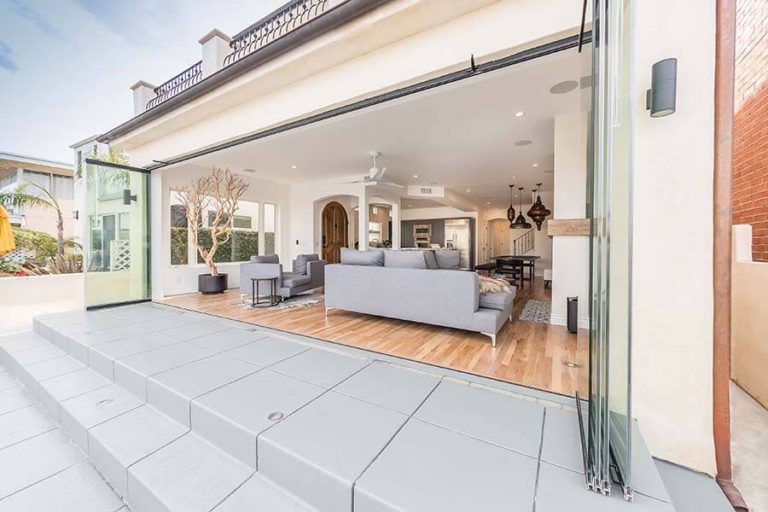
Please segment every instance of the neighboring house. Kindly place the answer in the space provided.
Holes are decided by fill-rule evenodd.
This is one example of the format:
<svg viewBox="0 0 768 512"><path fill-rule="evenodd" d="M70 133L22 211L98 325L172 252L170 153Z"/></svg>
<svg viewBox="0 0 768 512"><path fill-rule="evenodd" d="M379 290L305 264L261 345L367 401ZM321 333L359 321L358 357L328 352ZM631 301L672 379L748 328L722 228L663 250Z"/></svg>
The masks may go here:
<svg viewBox="0 0 768 512"><path fill-rule="evenodd" d="M16 190L19 184L28 183L39 185L52 193L57 199L61 205L64 218L64 238L73 236L75 232L74 205L74 190L73 165L19 154L0 152L0 190L8 192ZM57 233L57 216L55 210L36 206L29 206L18 208L8 208L12 224L22 227L47 233L55 237ZM33 194L39 193L34 186L27 185L27 192Z"/></svg>
<svg viewBox="0 0 768 512"><path fill-rule="evenodd" d="M257 233L251 256L277 254L285 267L299 254L316 253L333 262L342 248L384 246L400 249L436 246L463 250L462 267L507 254L537 256L533 282L519 281L519 300L538 299L551 305L547 329L519 331L514 321L499 331L499 349L485 339L459 330L439 334L427 324L410 333L409 355L387 351L363 318L350 327L351 339L335 331L324 338L355 346L355 337L374 336L359 346L527 386L589 399L587 472L594 490L608 490L609 452L629 495L632 424L635 417L653 455L729 481L728 441L717 418L727 417L728 402L714 392L729 372L713 349L724 342L713 312L728 313L714 279L723 268L713 252L724 233L714 226L713 180L725 171L715 165L715 124L724 117L715 107L716 14L714 2L695 6L697 23L691 23L691 1L610 3L595 2L603 23L593 24L589 15L582 35L579 5L564 1L295 0L232 37L214 29L200 40L202 59L158 87L141 80L132 87L135 117L107 132L73 146L84 175L83 213L88 305L97 306L143 300L161 301L197 290L197 276L205 272L184 232L185 222L174 191L218 165L246 177L250 184L236 228ZM323 338L324 316L281 323L279 328ZM126 152L130 167L84 159L95 147ZM234 252L219 266L236 288L244 255ZM539 225L510 215L529 212L538 197L552 212ZM651 83L653 65L674 56L681 71ZM567 298L579 297L579 335L567 333ZM456 339L457 345L438 362L427 358ZM552 292L535 288L538 275L551 277ZM646 110L645 91L654 86L653 113ZM238 302L227 294L216 314ZM381 151L381 160L371 161L370 151ZM116 246L124 257L114 266ZM562 371L566 363L582 371Z"/></svg>

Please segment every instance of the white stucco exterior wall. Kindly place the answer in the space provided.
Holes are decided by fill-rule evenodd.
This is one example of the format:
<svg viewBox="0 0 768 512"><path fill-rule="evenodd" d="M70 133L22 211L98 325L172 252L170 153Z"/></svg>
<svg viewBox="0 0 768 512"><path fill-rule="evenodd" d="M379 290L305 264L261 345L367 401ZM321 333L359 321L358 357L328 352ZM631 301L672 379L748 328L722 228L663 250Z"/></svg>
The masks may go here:
<svg viewBox="0 0 768 512"><path fill-rule="evenodd" d="M635 86L634 182L633 299L633 408L652 455L710 473L715 471L712 420L713 313L712 258L713 179L715 26L715 2L693 2L689 0L646 0L636 3ZM651 119L645 109L644 94L650 84L652 63L673 56L678 58L677 112L667 117Z"/></svg>

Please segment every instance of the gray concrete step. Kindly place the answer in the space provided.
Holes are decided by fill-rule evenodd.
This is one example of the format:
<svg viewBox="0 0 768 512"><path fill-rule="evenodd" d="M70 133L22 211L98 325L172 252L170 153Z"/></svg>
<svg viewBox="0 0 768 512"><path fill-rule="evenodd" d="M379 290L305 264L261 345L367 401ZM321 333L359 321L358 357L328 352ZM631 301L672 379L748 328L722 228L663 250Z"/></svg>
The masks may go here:
<svg viewBox="0 0 768 512"><path fill-rule="evenodd" d="M338 349L288 334L151 304L143 304L106 310L48 315L34 320L35 333L0 340L0 358L9 361L87 455L89 459L135 510L250 510L249 503L269 503L263 510L308 510L342 512L505 510L517 509L560 510L562 494L576 510L624 505L619 497L605 498L584 491L576 413L553 402L458 381L447 374L427 373L374 359L374 354ZM641 450L638 511L674 511L649 455Z"/></svg>

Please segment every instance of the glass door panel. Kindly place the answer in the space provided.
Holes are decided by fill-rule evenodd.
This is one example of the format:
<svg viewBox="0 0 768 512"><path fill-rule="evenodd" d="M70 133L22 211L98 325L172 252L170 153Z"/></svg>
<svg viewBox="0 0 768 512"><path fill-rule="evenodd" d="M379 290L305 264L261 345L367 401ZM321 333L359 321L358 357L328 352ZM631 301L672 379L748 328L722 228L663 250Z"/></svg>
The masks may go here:
<svg viewBox="0 0 768 512"><path fill-rule="evenodd" d="M86 167L86 223L84 264L86 287L86 306L91 307L150 300L149 221L149 173L143 170L88 159Z"/></svg>
<svg viewBox="0 0 768 512"><path fill-rule="evenodd" d="M631 251L632 229L632 138L631 126L632 0L593 0L592 51L592 104L589 151L588 215L591 219L590 256L590 388L587 436L586 473L588 486L597 491L608 495L613 481L620 483L626 498L631 499L631 365Z"/></svg>

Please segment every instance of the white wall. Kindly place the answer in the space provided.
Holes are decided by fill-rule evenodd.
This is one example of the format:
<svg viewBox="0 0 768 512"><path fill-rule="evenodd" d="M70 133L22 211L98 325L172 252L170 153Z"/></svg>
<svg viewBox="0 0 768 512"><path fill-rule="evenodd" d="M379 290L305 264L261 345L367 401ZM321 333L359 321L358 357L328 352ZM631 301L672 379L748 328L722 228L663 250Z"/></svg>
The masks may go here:
<svg viewBox="0 0 768 512"><path fill-rule="evenodd" d="M467 68L471 52L481 62L576 33L579 16L563 6L562 0L465 0L454 2L439 0L396 0L274 60L116 141L114 145L129 150L132 165L142 165L172 157L334 107L448 72Z"/></svg>
<svg viewBox="0 0 768 512"><path fill-rule="evenodd" d="M553 219L565 219L586 218L587 150L587 113L560 115L554 121L554 186ZM577 237L555 236L552 245L552 300L551 323L557 325L567 325L567 297L577 296L579 299L578 328L589 329L589 237Z"/></svg>
<svg viewBox="0 0 768 512"><path fill-rule="evenodd" d="M645 0L636 3L635 72L634 202L633 279L633 411L653 455L709 473L715 472L712 415L713 319L712 257L713 179L715 2L695 2L695 24L691 19L693 4L690 0ZM678 57L677 112L667 117L651 119L644 107L644 94L650 83L652 64L663 58Z"/></svg>
<svg viewBox="0 0 768 512"><path fill-rule="evenodd" d="M165 296L197 291L197 275L208 272L206 265L196 263L198 256L190 254L190 265L171 265L170 246L170 204L171 190L187 184L193 180L210 172L210 169L189 165L152 172L152 191L152 218L162 220L152 223L152 240L161 240L160 244L152 243L152 259L153 299L157 300ZM282 262L289 261L286 236L290 214L289 186L281 183L253 178L243 174L250 186L243 196L242 200L276 204L279 229L276 238L276 248ZM230 288L239 288L239 262L235 263L221 263L217 265L219 272L228 274L228 283ZM260 224L264 221L260 215Z"/></svg>
<svg viewBox="0 0 768 512"><path fill-rule="evenodd" d="M21 277L8 277L0 278L0 295L3 299L2 310L0 317L0 334L31 329L33 317L38 315L76 310L81 310L85 308L85 290L84 277L82 273L67 274Z"/></svg>

